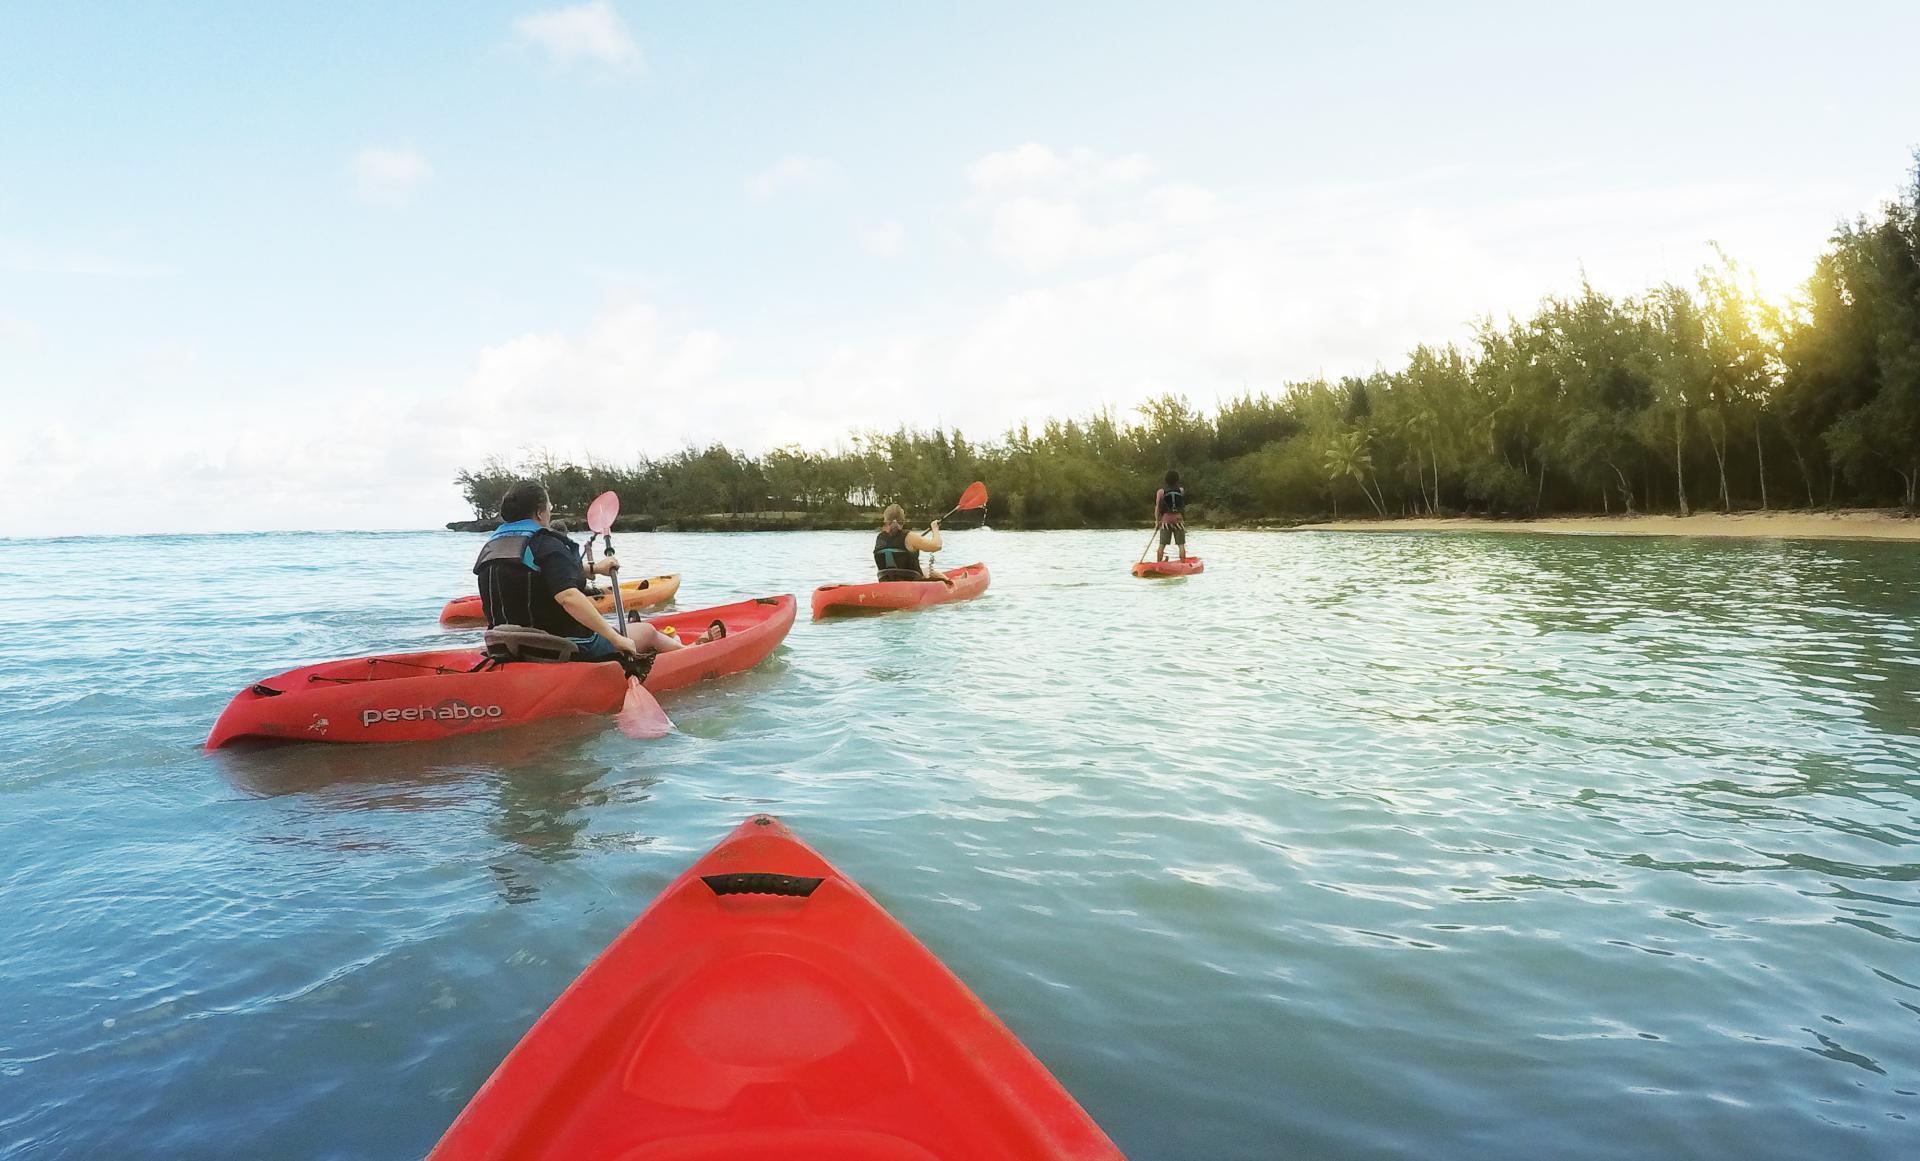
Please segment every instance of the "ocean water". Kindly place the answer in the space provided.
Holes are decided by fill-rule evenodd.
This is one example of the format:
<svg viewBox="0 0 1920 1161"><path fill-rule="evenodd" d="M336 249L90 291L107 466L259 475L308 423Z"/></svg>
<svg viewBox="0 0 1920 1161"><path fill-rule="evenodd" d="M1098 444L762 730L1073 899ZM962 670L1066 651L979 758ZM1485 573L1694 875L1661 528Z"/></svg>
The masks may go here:
<svg viewBox="0 0 1920 1161"><path fill-rule="evenodd" d="M752 811L771 810L869 890L995 1009L1136 1161L1152 1158L1915 1158L1920 1140L1920 548L1895 544L1332 533L1196 534L1210 571L1185 581L1137 581L1126 574L1145 533L953 533L946 562L988 561L993 585L980 601L875 619L799 625L757 671L664 698L678 733L637 744L595 717L420 745L202 752L206 730L238 688L301 662L472 639L436 626L439 604L465 589L477 538L450 532L0 541L0 1158L418 1158L537 1015L672 877ZM822 534L623 536L628 571L683 573L680 609L866 576L867 536Z"/></svg>

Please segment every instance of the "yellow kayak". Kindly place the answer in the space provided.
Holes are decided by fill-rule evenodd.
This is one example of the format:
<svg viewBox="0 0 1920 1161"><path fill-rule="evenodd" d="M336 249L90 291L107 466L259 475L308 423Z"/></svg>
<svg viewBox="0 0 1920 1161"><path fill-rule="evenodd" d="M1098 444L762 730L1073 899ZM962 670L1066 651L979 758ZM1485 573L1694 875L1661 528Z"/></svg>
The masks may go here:
<svg viewBox="0 0 1920 1161"><path fill-rule="evenodd" d="M657 606L673 599L681 582L678 573L621 582L620 589L625 606L629 609L642 609ZM448 601L440 615L441 625L462 627L485 624L485 620L481 601L478 593ZM611 589L603 589L594 596L596 608L603 613L614 612L614 599Z"/></svg>

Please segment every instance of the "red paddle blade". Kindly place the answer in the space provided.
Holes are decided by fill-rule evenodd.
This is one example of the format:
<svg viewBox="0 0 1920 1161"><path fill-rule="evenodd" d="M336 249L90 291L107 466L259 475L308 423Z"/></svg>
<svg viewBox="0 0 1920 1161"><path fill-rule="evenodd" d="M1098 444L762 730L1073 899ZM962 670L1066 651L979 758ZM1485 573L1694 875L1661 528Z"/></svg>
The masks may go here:
<svg viewBox="0 0 1920 1161"><path fill-rule="evenodd" d="M970 510L984 507L988 501L988 492L983 482L976 481L966 489L956 506L957 510Z"/></svg>
<svg viewBox="0 0 1920 1161"><path fill-rule="evenodd" d="M586 519L589 528L594 534L603 535L609 533L619 512L620 503L617 494L610 489L596 497L589 506Z"/></svg>
<svg viewBox="0 0 1920 1161"><path fill-rule="evenodd" d="M647 740L663 737L673 729L673 725L656 700L637 678L630 677L625 699L616 720L616 726L628 739Z"/></svg>

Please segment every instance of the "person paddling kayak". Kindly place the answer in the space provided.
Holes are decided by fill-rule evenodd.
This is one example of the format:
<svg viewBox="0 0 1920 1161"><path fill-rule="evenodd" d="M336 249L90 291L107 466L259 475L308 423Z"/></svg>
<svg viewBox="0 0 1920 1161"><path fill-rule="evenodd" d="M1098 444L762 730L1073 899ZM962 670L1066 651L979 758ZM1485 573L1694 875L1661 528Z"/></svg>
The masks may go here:
<svg viewBox="0 0 1920 1161"><path fill-rule="evenodd" d="M1185 499L1178 472L1170 469L1164 477L1164 486L1156 492L1154 504L1154 517L1158 526L1159 544L1155 561L1164 562L1168 543L1178 544L1181 561L1188 558L1183 518Z"/></svg>
<svg viewBox="0 0 1920 1161"><path fill-rule="evenodd" d="M873 554L879 581L899 581L936 580L951 585L952 581L933 569L922 569L919 552L937 553L943 546L939 530L939 521L933 521L927 534L906 530L904 512L900 504L891 504L883 511L883 526L876 538Z"/></svg>
<svg viewBox="0 0 1920 1161"><path fill-rule="evenodd" d="M535 481L516 481L499 502L502 524L487 541L473 566L488 628L511 624L534 628L569 639L576 646L575 661L603 661L647 651L672 652L688 645L642 622L627 626L624 634L608 623L585 592L587 576L579 547L563 532L553 527L551 503L545 486ZM611 575L620 567L617 557L609 553L590 567L594 574ZM725 634L724 626L717 622L693 644L703 643Z"/></svg>

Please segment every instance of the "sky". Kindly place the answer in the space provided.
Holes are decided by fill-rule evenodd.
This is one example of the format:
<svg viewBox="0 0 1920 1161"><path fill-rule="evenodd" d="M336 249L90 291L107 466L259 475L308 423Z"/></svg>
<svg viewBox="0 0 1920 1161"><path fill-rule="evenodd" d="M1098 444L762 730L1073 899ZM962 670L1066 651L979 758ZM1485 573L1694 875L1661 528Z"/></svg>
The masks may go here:
<svg viewBox="0 0 1920 1161"><path fill-rule="evenodd" d="M431 527L469 515L453 479L461 468L541 450L621 464L695 445L835 447L857 430L943 425L986 440L1017 424L1182 393L1199 406L1321 375L1362 374L1590 281L1615 294L1691 277L1719 242L1774 297L1797 287L1835 226L1896 193L1920 144L1920 4L1900 2L1554 5L1204 3L688 4L506 2L139 5L10 0L0 8L0 495L0 536Z"/></svg>

